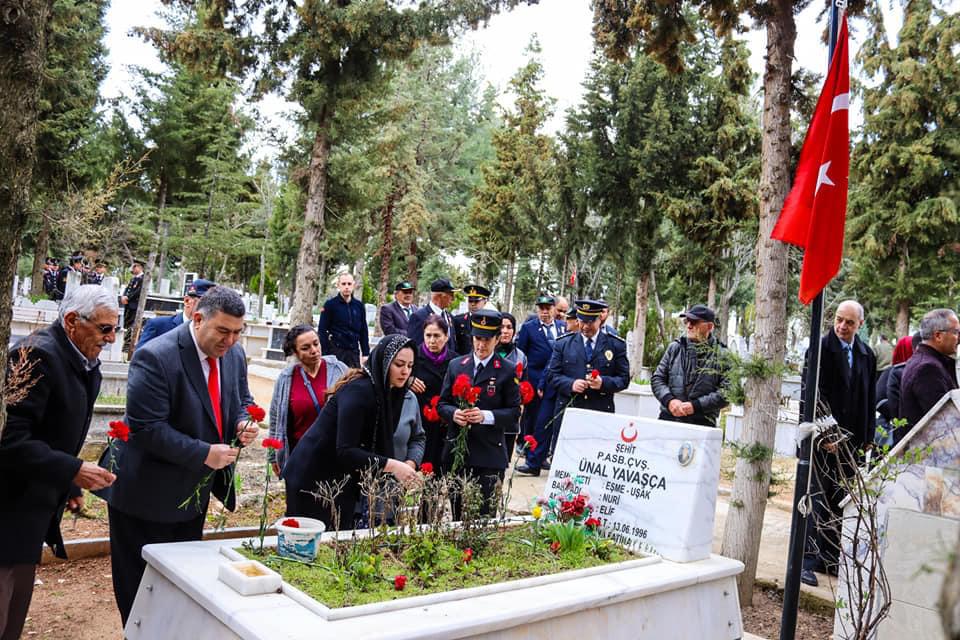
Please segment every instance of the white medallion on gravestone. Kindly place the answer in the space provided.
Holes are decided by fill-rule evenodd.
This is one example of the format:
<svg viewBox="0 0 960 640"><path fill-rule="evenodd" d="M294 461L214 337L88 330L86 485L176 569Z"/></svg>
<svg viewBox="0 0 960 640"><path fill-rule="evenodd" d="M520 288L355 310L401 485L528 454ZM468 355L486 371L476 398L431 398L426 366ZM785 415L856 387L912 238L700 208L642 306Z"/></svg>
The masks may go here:
<svg viewBox="0 0 960 640"><path fill-rule="evenodd" d="M687 440L681 446L678 452L678 461L681 466L686 466L690 464L694 457L695 450L693 444Z"/></svg>

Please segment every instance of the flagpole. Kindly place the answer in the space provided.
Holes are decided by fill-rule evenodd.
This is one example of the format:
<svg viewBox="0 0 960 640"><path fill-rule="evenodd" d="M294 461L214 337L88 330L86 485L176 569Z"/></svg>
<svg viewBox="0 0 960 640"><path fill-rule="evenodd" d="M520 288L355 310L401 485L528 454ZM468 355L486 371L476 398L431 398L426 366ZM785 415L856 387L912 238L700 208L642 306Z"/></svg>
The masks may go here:
<svg viewBox="0 0 960 640"><path fill-rule="evenodd" d="M800 503L807 494L810 475L811 444L815 436L811 435L801 440L797 453L798 457L795 479L791 530L784 590L779 640L794 640L798 613L800 585L807 525L807 516L812 510L808 508L801 514ZM812 300L809 333L809 340L803 394L803 412L800 422L809 423L814 422L817 403L820 356L820 334L823 318L823 290ZM830 67L839 29L840 11L846 4L844 0L831 1L827 68Z"/></svg>

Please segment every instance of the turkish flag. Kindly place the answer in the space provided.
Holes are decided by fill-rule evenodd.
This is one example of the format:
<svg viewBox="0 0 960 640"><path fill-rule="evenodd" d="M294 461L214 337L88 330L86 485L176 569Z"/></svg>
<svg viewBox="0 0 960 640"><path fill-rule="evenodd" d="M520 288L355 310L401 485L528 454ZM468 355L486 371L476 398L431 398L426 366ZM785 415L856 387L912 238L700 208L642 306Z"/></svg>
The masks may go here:
<svg viewBox="0 0 960 640"><path fill-rule="evenodd" d="M772 238L805 248L800 284L799 297L804 304L809 304L838 272L842 256L847 199L849 166L849 136L848 121L849 99L848 42L847 21L844 14L827 77L803 145L793 187L786 199L778 221L772 233Z"/></svg>

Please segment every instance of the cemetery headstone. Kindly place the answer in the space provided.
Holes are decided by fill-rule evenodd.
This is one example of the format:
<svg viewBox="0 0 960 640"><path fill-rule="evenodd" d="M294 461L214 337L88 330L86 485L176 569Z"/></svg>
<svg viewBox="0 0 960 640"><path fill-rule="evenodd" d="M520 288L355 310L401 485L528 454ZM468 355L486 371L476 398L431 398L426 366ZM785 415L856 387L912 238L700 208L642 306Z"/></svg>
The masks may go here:
<svg viewBox="0 0 960 640"><path fill-rule="evenodd" d="M696 561L710 557L719 478L722 435L721 430L633 416L574 409L566 409L545 492L547 498L555 498L570 480L574 480L577 491L586 492L606 535L619 543L643 553L654 554L678 562Z"/></svg>

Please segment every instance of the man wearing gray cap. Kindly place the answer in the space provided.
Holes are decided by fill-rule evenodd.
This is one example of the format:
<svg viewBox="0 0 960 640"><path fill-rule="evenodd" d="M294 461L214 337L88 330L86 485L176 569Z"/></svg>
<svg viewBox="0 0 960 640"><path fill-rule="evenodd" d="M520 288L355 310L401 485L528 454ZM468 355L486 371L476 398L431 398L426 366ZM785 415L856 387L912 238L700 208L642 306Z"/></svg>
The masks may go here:
<svg viewBox="0 0 960 640"><path fill-rule="evenodd" d="M651 379L652 390L661 405L659 419L712 427L716 427L720 410L728 404L723 393L726 383L726 372L728 365L724 356L726 348L712 333L715 326L715 312L711 309L698 303L680 315L686 327L686 335L676 340L669 345Z"/></svg>

